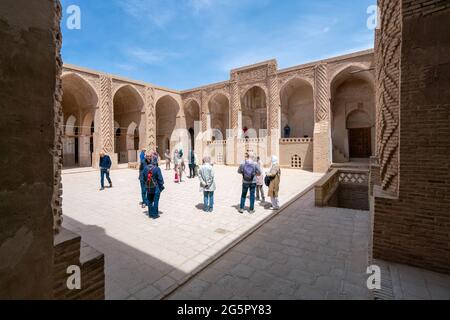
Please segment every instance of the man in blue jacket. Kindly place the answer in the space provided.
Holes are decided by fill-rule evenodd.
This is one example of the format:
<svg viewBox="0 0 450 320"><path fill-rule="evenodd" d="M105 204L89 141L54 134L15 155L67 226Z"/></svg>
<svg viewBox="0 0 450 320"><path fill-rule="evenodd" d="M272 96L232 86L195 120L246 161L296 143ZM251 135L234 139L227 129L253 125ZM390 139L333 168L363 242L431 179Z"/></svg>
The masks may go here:
<svg viewBox="0 0 450 320"><path fill-rule="evenodd" d="M147 188L147 196L148 200L147 204L149 209L149 214L150 218L155 219L159 218L159 202L161 193L165 190L163 176L161 170L158 165L158 157L155 155L153 155L149 165L145 167L142 174Z"/></svg>
<svg viewBox="0 0 450 320"><path fill-rule="evenodd" d="M104 179L106 175L106 177L110 185L110 188L112 188L112 182L110 178L110 171L112 164L111 158L104 152L100 152L100 162L99 164L101 176L101 187L100 191L102 191L105 189L104 184Z"/></svg>

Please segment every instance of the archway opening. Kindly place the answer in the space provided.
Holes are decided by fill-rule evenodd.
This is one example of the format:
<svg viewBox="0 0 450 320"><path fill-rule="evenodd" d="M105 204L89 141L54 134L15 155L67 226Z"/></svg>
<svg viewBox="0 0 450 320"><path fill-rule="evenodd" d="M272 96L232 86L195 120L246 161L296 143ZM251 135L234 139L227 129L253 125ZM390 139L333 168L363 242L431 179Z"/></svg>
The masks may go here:
<svg viewBox="0 0 450 320"><path fill-rule="evenodd" d="M208 104L208 108L210 120L210 126L213 131L211 139L213 141L222 140L226 140L227 129L230 129L230 110L229 101L227 97L223 94L220 93L213 96L210 100Z"/></svg>
<svg viewBox="0 0 450 320"><path fill-rule="evenodd" d="M372 73L363 70L359 67L351 66L338 74L333 80L331 86L332 137L333 155L333 162L338 163L353 161L365 161L373 155L375 150L375 97L373 77Z"/></svg>
<svg viewBox="0 0 450 320"><path fill-rule="evenodd" d="M281 90L281 137L286 138L308 138L313 137L314 131L314 105L313 88L309 82L296 78L288 82Z"/></svg>
<svg viewBox="0 0 450 320"><path fill-rule="evenodd" d="M145 124L144 103L142 98L135 88L129 85L126 85L119 89L114 96L113 102L114 104L114 120L117 126L119 123L121 127L115 128L116 134L115 153L118 154L119 163L124 164L122 163L134 162L138 159L137 155L140 149L143 149L145 141L141 141L140 138L139 131L145 130ZM135 144L135 130L138 130L137 141ZM118 135L117 129L120 129L120 135ZM132 126L132 132L128 131ZM125 131L127 135L123 134ZM131 138L131 144L129 141Z"/></svg>
<svg viewBox="0 0 450 320"><path fill-rule="evenodd" d="M171 143L170 142L172 135L176 128L177 124L177 117L180 111L180 107L177 101L173 97L166 95L158 100L156 104L156 129L157 143L158 149L162 154L166 150L172 151Z"/></svg>
<svg viewBox="0 0 450 320"><path fill-rule="evenodd" d="M78 75L73 73L62 76L62 85L63 91L62 104L64 124L63 149L63 165L65 168L78 167L88 167L92 166L92 154L94 151L95 128L92 130L92 124L97 109L98 97L91 85Z"/></svg>
<svg viewBox="0 0 450 320"><path fill-rule="evenodd" d="M186 128L189 132L190 140L190 148L195 151L195 126L196 122L200 122L200 106L197 101L193 100L191 100L185 105L184 110L184 112L186 124Z"/></svg>
<svg viewBox="0 0 450 320"><path fill-rule="evenodd" d="M263 89L257 86L255 86L248 90L242 99L241 103L242 107L242 128L244 132L244 138L253 138L252 134L257 136L258 138L261 134L260 130L267 130L268 126L267 104L267 100L266 95Z"/></svg>

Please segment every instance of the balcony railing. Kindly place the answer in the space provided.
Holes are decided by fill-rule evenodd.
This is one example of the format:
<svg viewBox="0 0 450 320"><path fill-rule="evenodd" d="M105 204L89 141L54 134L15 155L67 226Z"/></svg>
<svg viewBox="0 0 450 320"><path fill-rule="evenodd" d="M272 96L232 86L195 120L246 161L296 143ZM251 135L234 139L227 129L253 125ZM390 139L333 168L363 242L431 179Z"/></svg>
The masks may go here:
<svg viewBox="0 0 450 320"><path fill-rule="evenodd" d="M292 144L305 143L309 143L313 142L313 138L282 138L281 140L280 138L280 143L285 144Z"/></svg>

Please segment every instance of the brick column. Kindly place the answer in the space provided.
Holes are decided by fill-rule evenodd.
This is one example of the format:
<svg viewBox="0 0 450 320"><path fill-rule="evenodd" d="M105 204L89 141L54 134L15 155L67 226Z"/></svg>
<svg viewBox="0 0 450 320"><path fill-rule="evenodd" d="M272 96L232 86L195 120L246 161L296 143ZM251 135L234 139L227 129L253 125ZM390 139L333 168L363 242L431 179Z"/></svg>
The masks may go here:
<svg viewBox="0 0 450 320"><path fill-rule="evenodd" d="M99 110L101 118L100 135L100 144L99 142L100 149L104 151L110 155L113 162L113 167L117 166L118 162L118 157L114 149L114 116L112 90L112 80L109 76L101 75L99 82ZM94 158L98 158L97 153ZM95 160L94 164L98 162Z"/></svg>
<svg viewBox="0 0 450 320"><path fill-rule="evenodd" d="M280 130L281 108L281 101L278 83L278 78L276 74L276 66L273 68L269 68L269 77L268 81L269 93L269 113L268 140L268 155L275 155L278 157L280 156L279 151Z"/></svg>
<svg viewBox="0 0 450 320"><path fill-rule="evenodd" d="M315 70L315 117L314 140L314 172L326 172L329 168L331 164L332 151L330 113L330 97L327 73L327 64L319 64Z"/></svg>
<svg viewBox="0 0 450 320"><path fill-rule="evenodd" d="M156 112L154 100L154 89L150 87L146 86L144 90L145 105L146 121L146 139L145 143L147 150L156 150ZM159 150L160 154L166 151L164 150Z"/></svg>
<svg viewBox="0 0 450 320"><path fill-rule="evenodd" d="M232 143L232 146L229 146L229 148L233 148L234 152L233 153L234 158L233 161L230 161L229 164L237 164L238 160L237 153L237 141L238 135L241 129L242 124L241 105L239 86L236 75L232 74L231 79L230 101L231 113L231 128L233 131L233 135L232 142L230 138L228 143Z"/></svg>

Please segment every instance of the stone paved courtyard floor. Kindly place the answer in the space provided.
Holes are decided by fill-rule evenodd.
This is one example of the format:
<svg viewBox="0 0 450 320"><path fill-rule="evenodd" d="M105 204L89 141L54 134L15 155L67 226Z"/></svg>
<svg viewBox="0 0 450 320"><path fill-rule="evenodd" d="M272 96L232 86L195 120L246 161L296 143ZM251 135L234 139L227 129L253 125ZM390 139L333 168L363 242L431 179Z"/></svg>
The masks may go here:
<svg viewBox="0 0 450 320"><path fill-rule="evenodd" d="M259 206L255 215L237 213L236 208L240 195L240 179L235 168L217 166L216 170L218 189L216 196L216 210L214 214L206 214L201 211L201 196L196 178L179 185L172 184L172 173L164 172L167 188L163 195L160 208L163 213L158 221L150 220L139 206L139 185L136 171L127 169L112 171L114 188L98 192L98 172L91 169L68 170L63 174L64 192L64 227L83 236L83 241L105 254L106 299L160 299L171 293L167 298L172 299L366 299L374 298L366 288L370 217L368 212L334 208L315 208L313 191L306 192L301 198L295 197L318 180L321 175L301 171L283 170L281 203L294 199L288 207L268 222L273 213ZM450 276L411 267L379 261L382 271L383 296L392 299L450 299Z"/></svg>
<svg viewBox="0 0 450 320"><path fill-rule="evenodd" d="M314 192L311 191L231 250L220 259L175 292L170 299L249 299L253 300L298 299L369 299L369 293L366 284L367 280L366 271L368 264L369 212L332 208L314 208Z"/></svg>
<svg viewBox="0 0 450 320"><path fill-rule="evenodd" d="M99 192L99 172L89 170L69 170L63 173L64 193L63 197L64 227L81 235L84 242L105 254L106 292L106 299L159 299L176 288L192 274L197 272L250 230L272 215L272 211L266 210L258 203L255 215L237 213L237 208L240 199L241 185L241 178L236 172L238 168L216 166L217 188L215 199L216 205L214 214L205 214L202 210L202 195L199 191L199 183L197 179L189 180L179 185L174 184L172 172L164 172L167 188L164 192L160 204L161 218L155 221L148 218L146 209L141 209L138 203L140 199L140 190L137 171L128 169L112 171L114 188ZM322 175L298 170L283 170L280 200L285 203L318 181Z"/></svg>

